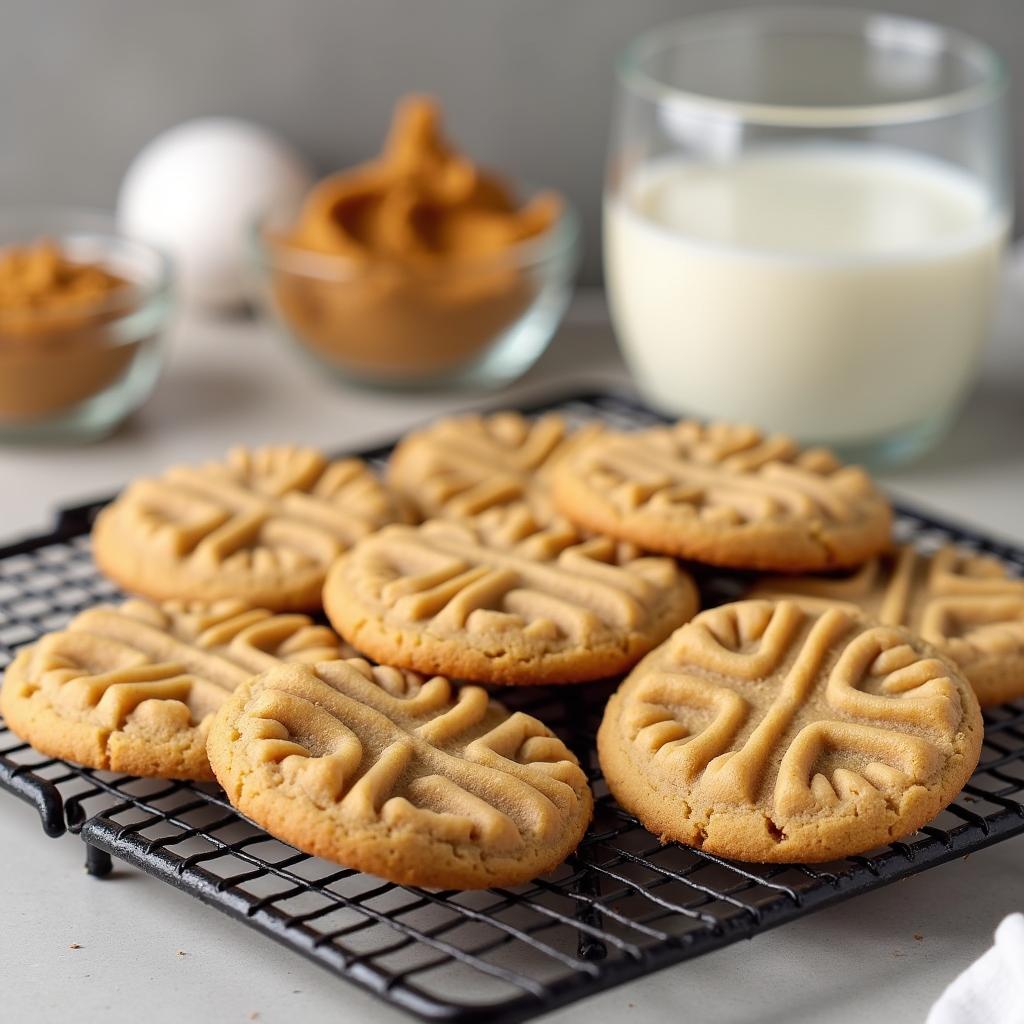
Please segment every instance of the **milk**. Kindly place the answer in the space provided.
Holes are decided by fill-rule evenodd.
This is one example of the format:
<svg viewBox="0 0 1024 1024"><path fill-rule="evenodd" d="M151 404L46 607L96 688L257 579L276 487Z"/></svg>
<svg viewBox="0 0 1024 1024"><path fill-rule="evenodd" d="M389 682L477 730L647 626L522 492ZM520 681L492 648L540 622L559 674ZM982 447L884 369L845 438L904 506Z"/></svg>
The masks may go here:
<svg viewBox="0 0 1024 1024"><path fill-rule="evenodd" d="M673 159L647 166L605 203L605 262L612 315L625 357L647 398L667 411L734 419L796 434L805 439L845 445L864 443L925 423L955 406L971 381L988 326L1008 216L993 211L985 191L965 173L925 157L875 146L819 145L756 151L733 162L714 166Z"/></svg>

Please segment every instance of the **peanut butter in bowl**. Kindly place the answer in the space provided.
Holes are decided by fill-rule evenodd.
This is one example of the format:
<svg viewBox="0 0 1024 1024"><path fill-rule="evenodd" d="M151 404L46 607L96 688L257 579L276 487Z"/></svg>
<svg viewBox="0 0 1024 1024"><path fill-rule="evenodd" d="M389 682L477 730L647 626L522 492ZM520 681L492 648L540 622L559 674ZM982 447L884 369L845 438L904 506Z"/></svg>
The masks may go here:
<svg viewBox="0 0 1024 1024"><path fill-rule="evenodd" d="M374 161L323 179L309 194L293 222L282 228L266 226L262 237L269 288L276 312L297 339L330 366L352 376L386 384L447 377L494 354L495 349L521 340L515 336L525 324L535 348L531 362L547 342L536 344L541 328L550 336L566 300L574 261L574 235L563 200L547 191L521 204L502 178L477 166L444 139L439 106L427 97L409 97L398 106L384 152ZM527 323L540 304L543 323Z"/></svg>
<svg viewBox="0 0 1024 1024"><path fill-rule="evenodd" d="M31 211L0 215L0 441L90 439L108 432L149 395L160 367L160 334L169 304L168 270L165 258L147 245L119 236L107 218L70 211Z"/></svg>
<svg viewBox="0 0 1024 1024"><path fill-rule="evenodd" d="M50 240L0 250L0 421L30 420L51 415L103 390L123 373L135 354L131 346L110 346L102 326L130 302L131 287L127 281L97 264L73 262Z"/></svg>

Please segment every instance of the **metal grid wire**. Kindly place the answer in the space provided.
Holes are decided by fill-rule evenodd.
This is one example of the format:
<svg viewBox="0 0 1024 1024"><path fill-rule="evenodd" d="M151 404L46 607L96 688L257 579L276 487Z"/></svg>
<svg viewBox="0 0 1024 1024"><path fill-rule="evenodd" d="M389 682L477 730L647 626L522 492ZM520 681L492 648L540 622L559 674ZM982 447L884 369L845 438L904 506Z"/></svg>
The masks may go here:
<svg viewBox="0 0 1024 1024"><path fill-rule="evenodd" d="M577 853L557 871L526 886L477 892L433 891L394 885L301 853L274 839L234 811L216 786L148 780L89 770L38 754L0 725L0 784L38 807L47 834L78 833L87 843L89 870L102 876L116 856L221 909L397 1006L426 1018L506 1024L528 1018L669 964L699 955L854 895L1024 831L1024 701L988 712L982 764L959 799L935 821L910 837L860 857L817 866L743 865L674 844L663 846L614 803L600 777L593 739L611 683L587 686L501 691L505 704L538 716L561 734L586 765L597 797L595 819ZM8 662L15 648L64 623L77 611L118 594L92 567L86 535L94 506L65 511L54 533L0 550L0 667ZM915 512L900 510L898 529L902 537L928 548L950 540L996 554L1022 574L1024 551ZM577 421L601 417L625 428L650 423L654 415L622 399L599 395L553 405ZM715 573L701 581L707 597L722 599L741 592L737 578Z"/></svg>

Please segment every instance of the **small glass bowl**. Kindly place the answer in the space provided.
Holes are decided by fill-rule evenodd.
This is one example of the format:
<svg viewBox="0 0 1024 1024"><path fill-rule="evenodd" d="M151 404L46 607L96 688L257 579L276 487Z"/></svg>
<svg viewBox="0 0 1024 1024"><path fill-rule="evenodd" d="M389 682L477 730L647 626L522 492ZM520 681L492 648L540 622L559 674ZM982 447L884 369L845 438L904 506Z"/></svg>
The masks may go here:
<svg viewBox="0 0 1024 1024"><path fill-rule="evenodd" d="M281 211L261 219L252 229L259 271L261 297L287 335L320 364L344 380L374 387L416 389L447 387L497 388L523 375L546 349L568 305L578 260L579 220L564 202L559 220L542 235L510 248L497 257L422 271L382 262L360 267L342 257L290 246L278 239L294 224L295 210Z"/></svg>
<svg viewBox="0 0 1024 1024"><path fill-rule="evenodd" d="M31 313L30 330L25 330L26 314L0 311L0 441L90 441L110 433L126 416L141 406L153 390L162 365L164 330L171 306L171 272L168 258L154 247L120 234L111 215L56 208L27 208L0 213L0 249L15 245L32 245L44 240L54 243L72 261L99 265L128 282L130 288L117 290L92 305L77 307L73 311L40 309Z"/></svg>

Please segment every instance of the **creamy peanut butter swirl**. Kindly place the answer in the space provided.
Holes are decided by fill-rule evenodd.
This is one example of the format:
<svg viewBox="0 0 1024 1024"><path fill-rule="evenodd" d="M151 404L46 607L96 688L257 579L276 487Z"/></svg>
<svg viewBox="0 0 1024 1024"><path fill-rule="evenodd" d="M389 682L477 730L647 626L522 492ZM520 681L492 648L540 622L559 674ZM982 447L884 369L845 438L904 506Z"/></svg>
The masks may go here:
<svg viewBox="0 0 1024 1024"><path fill-rule="evenodd" d="M452 147L442 133L439 105L427 97L411 96L398 105L388 142L378 159L327 177L309 194L294 225L268 239L273 253L272 288L279 310L298 338L322 357L348 371L386 378L422 377L440 373L478 358L533 302L540 286L537 256L524 253L523 245L550 233L562 215L562 202L552 193L541 193L522 205L501 178L485 170Z"/></svg>
<svg viewBox="0 0 1024 1024"><path fill-rule="evenodd" d="M559 214L558 199L546 193L519 207L505 183L452 148L441 132L439 107L431 98L415 96L406 98L397 109L388 141L381 156L368 164L330 176L313 189L287 242L294 246L342 256L362 264L370 262L424 269L451 262L478 263L550 228Z"/></svg>

